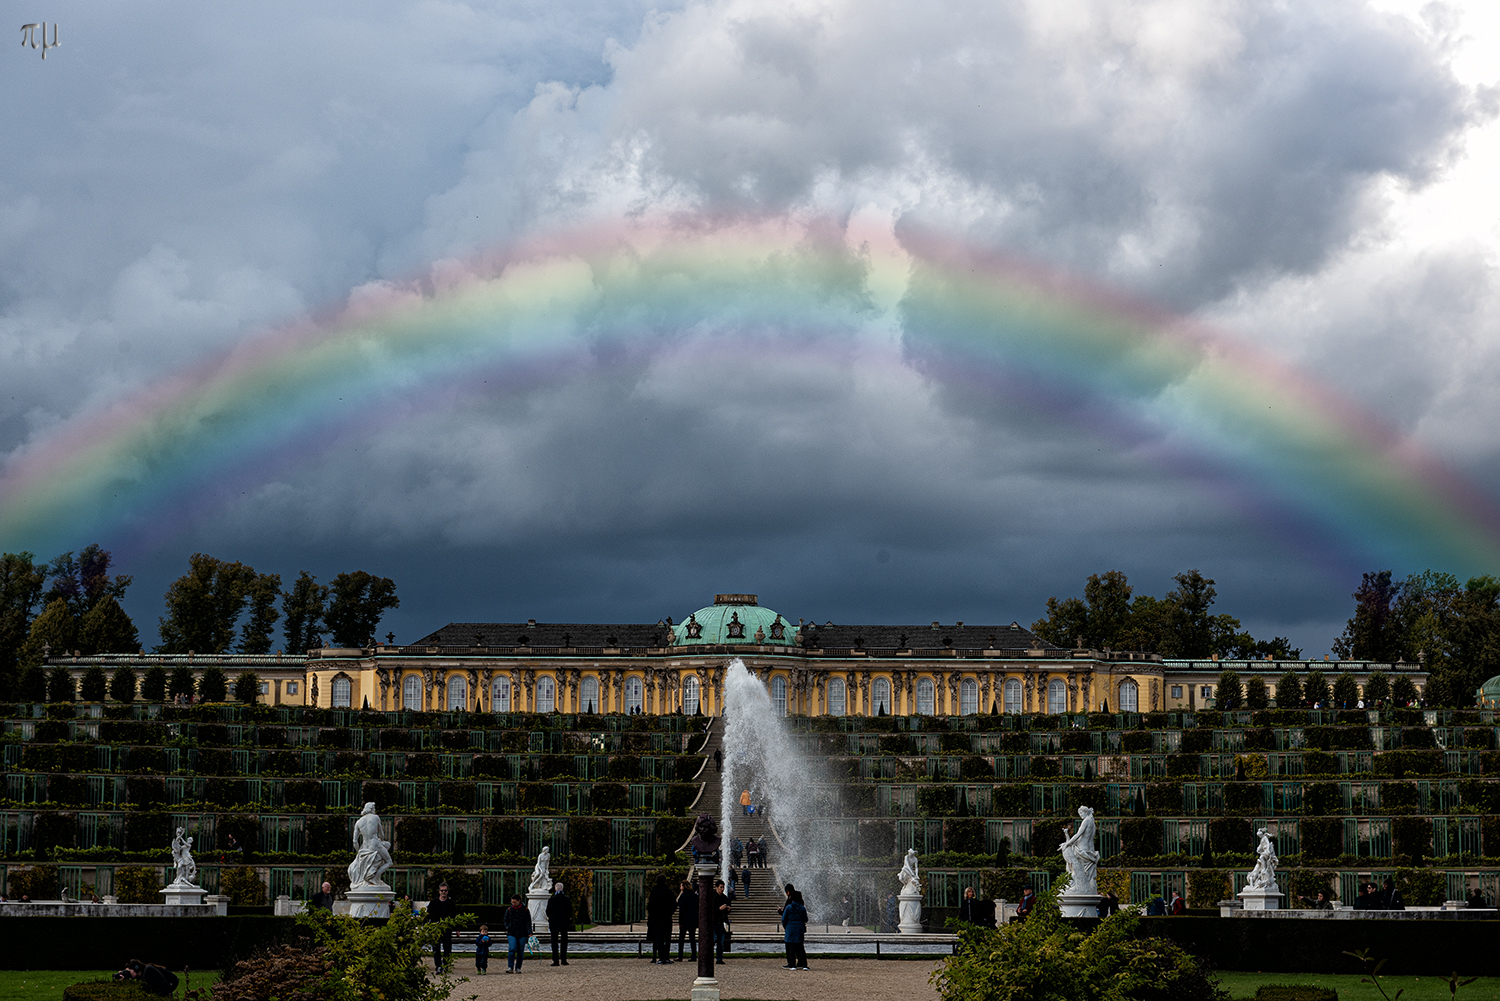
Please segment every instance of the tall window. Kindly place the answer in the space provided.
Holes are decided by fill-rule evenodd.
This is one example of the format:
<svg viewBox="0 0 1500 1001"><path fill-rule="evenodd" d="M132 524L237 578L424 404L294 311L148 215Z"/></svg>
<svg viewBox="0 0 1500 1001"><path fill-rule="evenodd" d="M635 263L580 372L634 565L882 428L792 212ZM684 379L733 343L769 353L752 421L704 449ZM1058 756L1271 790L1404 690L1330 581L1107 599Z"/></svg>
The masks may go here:
<svg viewBox="0 0 1500 1001"><path fill-rule="evenodd" d="M978 685L974 679L966 678L960 681L960 715L974 714L978 712Z"/></svg>
<svg viewBox="0 0 1500 1001"><path fill-rule="evenodd" d="M465 677L455 675L449 678L447 685L447 711L455 711L467 709L467 686Z"/></svg>
<svg viewBox="0 0 1500 1001"><path fill-rule="evenodd" d="M1019 679L1010 678L1005 681L1003 688L1004 694L1004 712L1014 714L1020 714L1023 710L1023 685Z"/></svg>
<svg viewBox="0 0 1500 1001"><path fill-rule="evenodd" d="M774 712L779 716L787 716L787 685L784 677L778 676L772 679L770 689Z"/></svg>
<svg viewBox="0 0 1500 1001"><path fill-rule="evenodd" d="M583 679L581 685L581 711L588 713L598 713L602 711L599 702L599 683L597 678L590 676Z"/></svg>
<svg viewBox="0 0 1500 1001"><path fill-rule="evenodd" d="M537 704L537 713L550 713L555 711L556 705L556 686L553 678L544 676L538 679L536 684Z"/></svg>
<svg viewBox="0 0 1500 1001"><path fill-rule="evenodd" d="M1118 708L1119 712L1133 713L1138 711L1138 685L1134 680L1127 680L1120 682L1119 689Z"/></svg>
<svg viewBox="0 0 1500 1001"><path fill-rule="evenodd" d="M828 714L836 716L842 716L846 714L846 683L841 679L833 678L828 683L827 694Z"/></svg>
<svg viewBox="0 0 1500 1001"><path fill-rule="evenodd" d="M1048 683L1048 714L1062 714L1067 712L1066 695L1066 683L1060 679L1054 679Z"/></svg>
<svg viewBox="0 0 1500 1001"><path fill-rule="evenodd" d="M880 715L882 711L887 715L891 715L891 688L889 680L884 678L876 678L872 687L872 695L873 703L872 712L876 715Z"/></svg>
<svg viewBox="0 0 1500 1001"><path fill-rule="evenodd" d="M682 687L683 703L683 712L690 715L699 713L700 699L700 690L699 679L692 674L683 679Z"/></svg>
<svg viewBox="0 0 1500 1001"><path fill-rule="evenodd" d="M349 708L351 704L352 692L351 680L347 677L338 676L333 679L331 686L332 700L331 706L335 708Z"/></svg>
<svg viewBox="0 0 1500 1001"><path fill-rule="evenodd" d="M922 678L917 681L916 692L916 713L923 715L931 715L934 711L934 684L930 678Z"/></svg>
<svg viewBox="0 0 1500 1001"><path fill-rule="evenodd" d="M643 683L639 677L628 677L625 682L625 712L634 713L641 711L643 704Z"/></svg>
<svg viewBox="0 0 1500 1001"><path fill-rule="evenodd" d="M402 708L409 711L422 711L422 682L420 676L415 674L408 674L402 684Z"/></svg>
<svg viewBox="0 0 1500 1001"><path fill-rule="evenodd" d="M511 712L511 683L509 679L503 678L495 678L492 683L491 700L491 707L493 712Z"/></svg>

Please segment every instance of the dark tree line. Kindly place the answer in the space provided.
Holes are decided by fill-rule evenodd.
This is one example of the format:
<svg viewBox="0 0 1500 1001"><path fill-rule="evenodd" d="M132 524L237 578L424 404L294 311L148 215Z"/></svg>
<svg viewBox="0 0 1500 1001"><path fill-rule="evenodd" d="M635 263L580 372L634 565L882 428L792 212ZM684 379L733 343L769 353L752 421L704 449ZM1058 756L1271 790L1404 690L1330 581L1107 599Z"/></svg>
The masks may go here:
<svg viewBox="0 0 1500 1001"><path fill-rule="evenodd" d="M1161 598L1135 593L1125 574L1117 570L1088 577L1082 598L1048 598L1046 616L1032 624L1033 633L1059 646L1155 653L1167 658L1207 658L1216 654L1222 659L1299 659L1302 653L1282 637L1259 641L1242 629L1240 620L1227 614L1209 613L1217 595L1214 582L1195 569L1173 576L1177 587Z"/></svg>
<svg viewBox="0 0 1500 1001"><path fill-rule="evenodd" d="M199 553L189 558L189 571L173 583L164 596L165 610L159 621L158 653L267 653L273 649L276 624L282 621L286 652L299 655L330 641L341 648L371 646L382 615L400 604L394 581L362 571L340 573L326 586L304 570L285 593L278 574L260 574L252 567ZM29 552L0 554L0 698L47 698L51 688L64 685L63 672L44 675L40 667L46 652L78 651L82 654L139 652L139 631L119 603L132 582L131 575L111 573L112 555L95 543L76 555L70 551L42 564ZM100 680L91 675L86 680L91 693Z"/></svg>

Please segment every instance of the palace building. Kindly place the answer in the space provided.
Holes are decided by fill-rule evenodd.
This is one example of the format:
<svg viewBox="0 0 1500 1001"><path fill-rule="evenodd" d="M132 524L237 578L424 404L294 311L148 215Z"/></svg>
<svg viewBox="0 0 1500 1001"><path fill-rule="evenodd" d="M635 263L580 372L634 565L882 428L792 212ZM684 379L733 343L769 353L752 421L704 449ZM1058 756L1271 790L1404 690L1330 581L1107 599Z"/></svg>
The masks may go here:
<svg viewBox="0 0 1500 1001"><path fill-rule="evenodd" d="M786 715L964 715L978 713L1152 712L1211 707L1221 671L1263 676L1273 697L1276 679L1286 672L1353 673L1361 689L1372 671L1409 675L1420 691L1427 677L1418 665L1363 662L1167 660L1153 654L1057 647L1017 624L854 625L792 621L747 594L722 594L678 623L668 619L653 624L525 623L450 623L413 644L309 651L305 665L307 705L380 710L571 713L722 714L724 670L737 657L766 683L774 704Z"/></svg>

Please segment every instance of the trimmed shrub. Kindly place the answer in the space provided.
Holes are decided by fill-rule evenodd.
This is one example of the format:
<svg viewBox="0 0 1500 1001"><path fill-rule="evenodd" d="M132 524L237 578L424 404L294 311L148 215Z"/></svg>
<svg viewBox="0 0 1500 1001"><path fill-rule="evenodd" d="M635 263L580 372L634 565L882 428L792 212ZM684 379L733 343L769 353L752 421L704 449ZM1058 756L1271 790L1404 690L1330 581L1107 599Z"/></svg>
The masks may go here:
<svg viewBox="0 0 1500 1001"><path fill-rule="evenodd" d="M1232 890L1230 877L1228 871L1213 869L1201 869L1188 872L1187 906L1194 908L1216 908L1220 900L1229 899Z"/></svg>
<svg viewBox="0 0 1500 1001"><path fill-rule="evenodd" d="M154 665L145 671L142 677L140 687L140 698L146 702L159 703L165 701L168 681L168 676L165 668L160 665Z"/></svg>
<svg viewBox="0 0 1500 1001"><path fill-rule="evenodd" d="M13 899L18 899L24 894L29 896L33 900L58 899L60 890L58 866L52 865L37 865L23 869L12 869L8 874L9 896Z"/></svg>
<svg viewBox="0 0 1500 1001"><path fill-rule="evenodd" d="M159 891L162 887L160 871L156 867L148 866L120 866L115 873L115 892L121 903L145 903L156 904L163 901Z"/></svg>
<svg viewBox="0 0 1500 1001"><path fill-rule="evenodd" d="M420 854L429 854L436 850L435 846L437 837L436 822L430 817L403 817L398 820L395 830L395 845L397 850L407 853Z"/></svg>
<svg viewBox="0 0 1500 1001"><path fill-rule="evenodd" d="M223 869L220 876L220 893L231 897L231 903L240 906L264 906L266 902L267 889L254 868L246 866Z"/></svg>
<svg viewBox="0 0 1500 1001"><path fill-rule="evenodd" d="M108 687L108 678L102 667L96 664L86 669L81 676L79 689L83 701L96 703L105 701Z"/></svg>
<svg viewBox="0 0 1500 1001"><path fill-rule="evenodd" d="M572 855L593 858L601 858L608 855L610 846L610 825L608 820L596 817L576 817L569 820L569 848ZM524 848L524 830L521 821L515 818L491 818L484 822L485 851L491 855L507 852L521 853Z"/></svg>
<svg viewBox="0 0 1500 1001"><path fill-rule="evenodd" d="M308 816L306 822L307 851L314 854L325 854L335 852L352 850L349 817L343 814L320 814Z"/></svg>
<svg viewBox="0 0 1500 1001"><path fill-rule="evenodd" d="M1123 818L1120 823L1120 831L1122 850L1127 854L1139 857L1155 856L1162 852L1163 824L1158 818Z"/></svg>
<svg viewBox="0 0 1500 1001"><path fill-rule="evenodd" d="M1211 840L1216 853L1232 852L1239 853L1249 853L1254 851L1254 837L1250 822L1240 818L1223 817L1211 819L1208 824Z"/></svg>
<svg viewBox="0 0 1500 1001"><path fill-rule="evenodd" d="M228 698L228 683L226 674L220 667L211 666L204 669L198 680L197 693L199 701L203 703L225 703Z"/></svg>

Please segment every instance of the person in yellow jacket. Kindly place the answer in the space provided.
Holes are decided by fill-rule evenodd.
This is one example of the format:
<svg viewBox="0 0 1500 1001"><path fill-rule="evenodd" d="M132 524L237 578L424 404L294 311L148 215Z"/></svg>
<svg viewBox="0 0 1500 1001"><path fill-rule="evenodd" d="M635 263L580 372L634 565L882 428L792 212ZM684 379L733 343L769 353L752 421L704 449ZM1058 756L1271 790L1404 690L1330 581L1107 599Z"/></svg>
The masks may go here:
<svg viewBox="0 0 1500 1001"><path fill-rule="evenodd" d="M749 815L751 811L752 798L749 790L745 788L740 797L740 803L746 816Z"/></svg>

